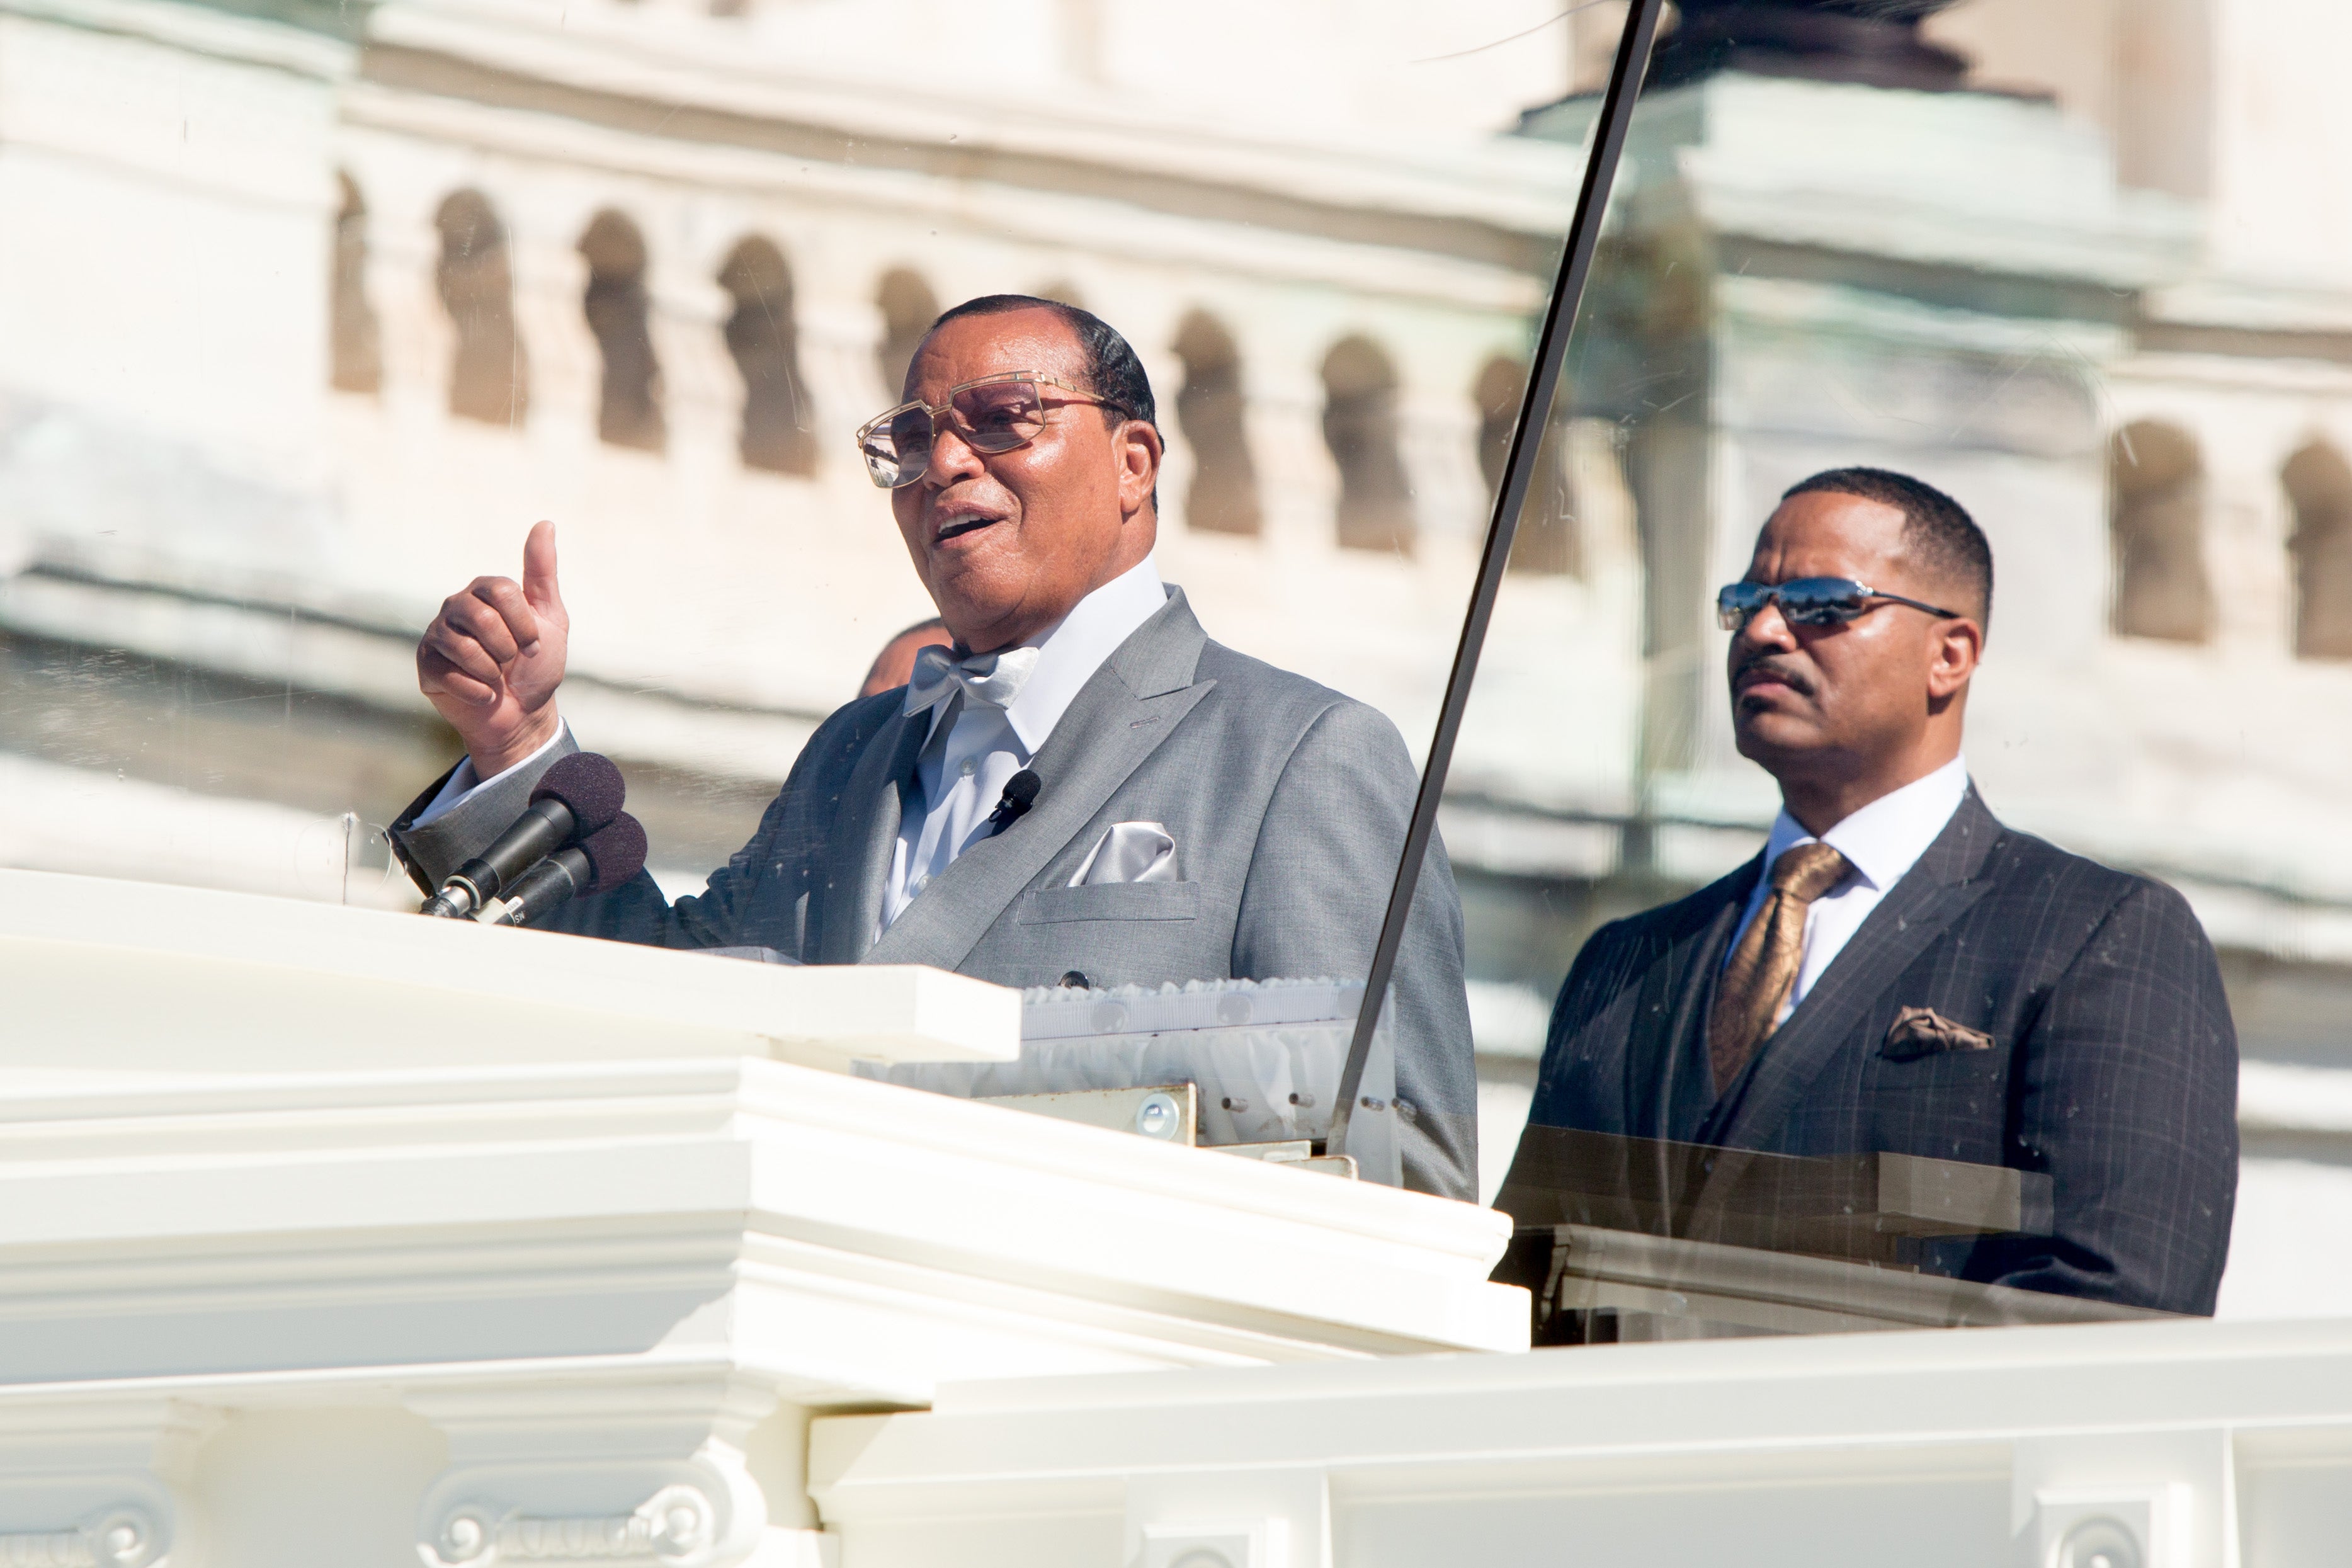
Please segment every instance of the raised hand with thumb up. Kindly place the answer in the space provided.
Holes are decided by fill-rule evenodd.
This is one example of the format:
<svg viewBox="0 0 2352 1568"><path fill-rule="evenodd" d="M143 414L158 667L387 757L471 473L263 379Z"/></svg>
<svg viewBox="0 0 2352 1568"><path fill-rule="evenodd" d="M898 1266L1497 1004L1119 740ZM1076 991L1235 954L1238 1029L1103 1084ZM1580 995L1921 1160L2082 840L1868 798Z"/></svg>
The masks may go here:
<svg viewBox="0 0 2352 1568"><path fill-rule="evenodd" d="M446 599L417 645L419 688L465 742L478 776L486 780L531 754L556 734L560 721L554 696L565 672L569 620L558 587L554 527L544 520L531 528L525 543L521 581L485 575Z"/></svg>

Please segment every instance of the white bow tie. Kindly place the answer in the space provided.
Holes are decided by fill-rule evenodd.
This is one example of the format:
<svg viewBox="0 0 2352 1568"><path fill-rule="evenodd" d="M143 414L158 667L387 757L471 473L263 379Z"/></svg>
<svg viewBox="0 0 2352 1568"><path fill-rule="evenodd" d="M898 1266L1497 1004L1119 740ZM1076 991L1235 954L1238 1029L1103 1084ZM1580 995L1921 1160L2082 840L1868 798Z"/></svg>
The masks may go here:
<svg viewBox="0 0 2352 1568"><path fill-rule="evenodd" d="M909 717L930 710L948 700L960 688L971 703L1002 710L1009 708L1034 672L1041 651L1037 647L1021 647L984 655L971 655L959 661L948 648L934 644L919 650L902 710Z"/></svg>

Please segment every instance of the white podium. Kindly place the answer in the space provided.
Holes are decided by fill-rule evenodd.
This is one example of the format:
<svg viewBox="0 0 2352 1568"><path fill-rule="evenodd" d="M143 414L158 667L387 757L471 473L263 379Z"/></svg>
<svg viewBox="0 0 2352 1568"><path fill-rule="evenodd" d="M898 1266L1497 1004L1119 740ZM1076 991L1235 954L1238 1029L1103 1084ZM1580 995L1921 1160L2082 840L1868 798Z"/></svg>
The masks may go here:
<svg viewBox="0 0 2352 1568"><path fill-rule="evenodd" d="M941 1382L1349 1360L1416 1352L1524 1348L1527 1297L1486 1281L1508 1222L1475 1207L931 1095L848 1075L852 1061L1006 1060L1018 1051L1017 995L934 970L791 968L292 901L35 873L0 874L0 1561L13 1568L310 1567L486 1568L499 1562L803 1563L827 1555L804 1483L810 1415L927 1407Z"/></svg>
<svg viewBox="0 0 2352 1568"><path fill-rule="evenodd" d="M1424 1568L1428 1564L1924 1563L1940 1568L2253 1568L2337 1561L2352 1521L2352 1323L2115 1323L1524 1350L1528 1298L1486 1281L1508 1222L1475 1207L922 1092L840 1071L853 1062L1009 1059L1021 1025L1013 994L936 971L794 969L279 900L27 873L0 875L0 1568L495 1568L499 1563L698 1568Z"/></svg>

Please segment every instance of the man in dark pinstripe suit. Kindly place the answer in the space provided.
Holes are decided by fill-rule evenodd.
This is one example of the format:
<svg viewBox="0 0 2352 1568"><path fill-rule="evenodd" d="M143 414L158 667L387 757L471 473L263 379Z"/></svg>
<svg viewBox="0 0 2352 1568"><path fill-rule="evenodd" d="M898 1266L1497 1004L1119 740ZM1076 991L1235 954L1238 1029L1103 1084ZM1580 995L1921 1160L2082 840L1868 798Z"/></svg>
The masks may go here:
<svg viewBox="0 0 2352 1568"><path fill-rule="evenodd" d="M1951 498L1906 476L1859 468L1820 474L1791 489L1762 530L1748 575L1720 595L1738 750L1778 779L1785 805L1763 853L1730 876L1675 903L1604 926L1581 950L1555 1006L1530 1123L1802 1155L1899 1152L2049 1173L2055 1207L2044 1234L1945 1242L1929 1266L1963 1278L2181 1312L2211 1312L2227 1249L2236 1183L2236 1041L2213 952L2183 899L2162 884L2103 867L2002 826L1972 789L1960 754L1965 701L1990 611L1991 558L1981 531Z"/></svg>

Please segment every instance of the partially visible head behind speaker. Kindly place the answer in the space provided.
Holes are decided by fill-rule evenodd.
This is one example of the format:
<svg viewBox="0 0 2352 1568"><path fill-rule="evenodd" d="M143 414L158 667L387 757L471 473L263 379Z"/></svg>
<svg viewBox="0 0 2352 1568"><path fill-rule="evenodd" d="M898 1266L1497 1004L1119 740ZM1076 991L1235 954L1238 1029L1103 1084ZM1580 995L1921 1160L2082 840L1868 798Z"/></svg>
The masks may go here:
<svg viewBox="0 0 2352 1568"><path fill-rule="evenodd" d="M857 694L861 699L907 686L911 679L915 659L923 647L952 645L954 638L940 617L933 616L910 626L894 636L877 654Z"/></svg>

